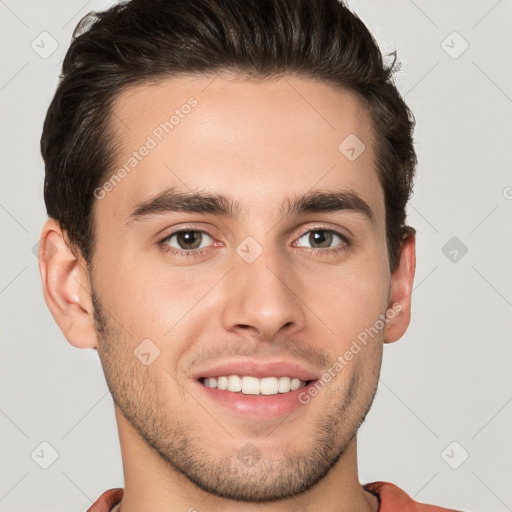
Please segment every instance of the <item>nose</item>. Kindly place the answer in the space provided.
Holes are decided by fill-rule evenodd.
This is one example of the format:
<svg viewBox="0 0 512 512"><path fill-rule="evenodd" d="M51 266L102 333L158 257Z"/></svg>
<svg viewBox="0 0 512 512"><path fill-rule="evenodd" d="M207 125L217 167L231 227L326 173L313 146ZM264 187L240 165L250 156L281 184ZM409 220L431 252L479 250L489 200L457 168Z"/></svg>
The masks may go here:
<svg viewBox="0 0 512 512"><path fill-rule="evenodd" d="M288 334L302 330L305 324L305 306L300 297L301 293L300 279L294 271L293 265L276 251L264 250L254 261L249 262L235 254L233 259L234 267L228 274L224 282L225 304L223 312L223 323L226 330L233 332L240 331L244 335L249 329L259 338L268 340L273 338L281 329L288 329Z"/></svg>

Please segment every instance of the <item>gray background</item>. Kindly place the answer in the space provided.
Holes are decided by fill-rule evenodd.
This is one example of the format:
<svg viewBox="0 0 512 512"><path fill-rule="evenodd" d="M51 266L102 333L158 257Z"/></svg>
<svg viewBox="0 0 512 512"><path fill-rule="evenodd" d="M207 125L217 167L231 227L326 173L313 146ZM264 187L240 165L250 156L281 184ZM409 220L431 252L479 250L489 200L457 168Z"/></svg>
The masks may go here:
<svg viewBox="0 0 512 512"><path fill-rule="evenodd" d="M512 510L512 424L511 271L512 152L511 1L352 0L349 4L372 30L384 53L396 49L403 66L396 83L416 116L416 145L419 161L415 192L408 210L409 224L417 228L417 265L411 326L400 342L385 346L383 368L375 403L359 433L359 471L361 483L378 480L394 482L418 501L475 512ZM112 401L96 354L90 350L78 350L68 344L51 316L44 301L34 248L46 217L43 199L43 165L38 146L44 116L55 89L62 60L76 22L89 10L106 8L111 2L0 0L1 75L0 80L1 136L0 219L2 231L0 278L1 349L0 426L0 512L84 511L105 489L123 485L122 466Z"/></svg>

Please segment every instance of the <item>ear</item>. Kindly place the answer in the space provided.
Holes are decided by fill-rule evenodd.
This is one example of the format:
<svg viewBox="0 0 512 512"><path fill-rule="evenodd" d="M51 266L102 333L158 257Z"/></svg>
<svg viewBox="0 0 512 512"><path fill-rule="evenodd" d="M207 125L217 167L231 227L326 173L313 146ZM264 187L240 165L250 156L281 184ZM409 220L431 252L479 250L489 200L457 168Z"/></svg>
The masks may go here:
<svg viewBox="0 0 512 512"><path fill-rule="evenodd" d="M49 219L44 225L40 236L38 257L44 297L49 310L69 343L78 348L96 348L97 342L94 321L89 274L83 260L76 258L66 240L58 222L54 219Z"/></svg>
<svg viewBox="0 0 512 512"><path fill-rule="evenodd" d="M415 229L408 226L401 244L398 267L391 273L391 278L390 297L388 305L387 320L385 328L384 343L390 343L396 341L402 337L409 326L411 309L411 296L416 265L415 246Z"/></svg>

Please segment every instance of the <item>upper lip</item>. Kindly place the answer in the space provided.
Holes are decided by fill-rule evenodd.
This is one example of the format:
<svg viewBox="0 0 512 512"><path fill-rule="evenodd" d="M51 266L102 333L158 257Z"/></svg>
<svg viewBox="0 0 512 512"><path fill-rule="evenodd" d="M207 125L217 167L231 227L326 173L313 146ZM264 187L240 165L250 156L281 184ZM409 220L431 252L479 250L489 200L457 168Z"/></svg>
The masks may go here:
<svg viewBox="0 0 512 512"><path fill-rule="evenodd" d="M197 370L193 376L195 380L202 378L236 375L245 376L253 376L258 378L271 377L286 377L297 378L303 381L316 380L319 378L316 373L306 368L298 362L279 360L266 361L246 360L238 360L224 361L220 363L201 370Z"/></svg>

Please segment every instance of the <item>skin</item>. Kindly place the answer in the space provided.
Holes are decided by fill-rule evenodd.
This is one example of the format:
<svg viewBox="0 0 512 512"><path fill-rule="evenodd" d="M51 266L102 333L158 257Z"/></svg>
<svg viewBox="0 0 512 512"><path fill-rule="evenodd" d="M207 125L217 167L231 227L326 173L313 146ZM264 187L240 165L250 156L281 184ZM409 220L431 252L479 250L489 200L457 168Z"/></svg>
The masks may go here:
<svg viewBox="0 0 512 512"><path fill-rule="evenodd" d="M411 293L415 268L414 232L402 243L399 266L391 273L386 249L384 196L375 171L372 125L356 95L313 80L288 76L273 81L255 82L224 75L215 79L203 76L183 76L123 91L115 103L112 127L121 146L116 163L121 166L155 128L192 95L199 103L116 187L94 203L96 249L92 273L73 254L57 221L49 218L41 232L41 252L52 250L52 257L40 260L44 296L51 312L68 341L75 347L97 349L114 401L126 483L121 512L204 510L241 511L377 511L379 499L363 489L357 477L357 431L371 407L378 383L384 344L400 339L409 325ZM313 400L281 419L243 419L215 405L190 377L200 356L204 367L233 356L291 359L320 374L349 349L353 340L397 303L401 309ZM133 206L173 185L184 191L198 189L229 194L243 204L243 215L237 219L197 213L167 213L125 226ZM287 196L333 187L354 190L373 208L375 223L354 211L311 213L281 219L278 211ZM165 253L158 240L183 226L208 232L200 241L206 252L194 258ZM306 229L336 230L350 237L347 251L326 253L345 244L336 236L323 247L316 245ZM348 134L356 134L367 149L351 162L337 148ZM253 263L247 263L235 250L248 235L254 238L264 251ZM148 367L133 355L137 345L149 337L161 353ZM237 456L249 443L256 447L261 458L249 468ZM176 250L191 251L176 236L166 243Z"/></svg>

